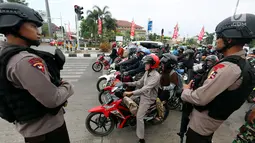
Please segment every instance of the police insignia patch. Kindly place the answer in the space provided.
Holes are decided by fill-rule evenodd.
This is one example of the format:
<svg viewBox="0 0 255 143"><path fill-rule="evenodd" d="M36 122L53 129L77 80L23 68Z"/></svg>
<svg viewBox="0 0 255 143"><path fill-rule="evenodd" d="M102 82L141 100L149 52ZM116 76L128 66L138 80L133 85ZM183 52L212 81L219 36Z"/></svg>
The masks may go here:
<svg viewBox="0 0 255 143"><path fill-rule="evenodd" d="M32 66L36 68L42 72L45 73L45 67L41 59L39 58L33 58L29 60L29 62Z"/></svg>
<svg viewBox="0 0 255 143"><path fill-rule="evenodd" d="M214 79L216 76L217 72L216 71L212 71L208 77L208 79Z"/></svg>

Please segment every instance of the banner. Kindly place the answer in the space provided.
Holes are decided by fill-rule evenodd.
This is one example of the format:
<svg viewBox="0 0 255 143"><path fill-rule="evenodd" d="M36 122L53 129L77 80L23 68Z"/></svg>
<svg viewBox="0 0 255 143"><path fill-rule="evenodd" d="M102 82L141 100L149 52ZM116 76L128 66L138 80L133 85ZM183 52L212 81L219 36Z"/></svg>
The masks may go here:
<svg viewBox="0 0 255 143"><path fill-rule="evenodd" d="M148 30L147 28L148 32L151 31L152 31L152 26L153 22L151 21L149 21L148 24Z"/></svg>
<svg viewBox="0 0 255 143"><path fill-rule="evenodd" d="M133 39L134 39L135 33L135 24L133 19L131 26L130 38Z"/></svg>
<svg viewBox="0 0 255 143"><path fill-rule="evenodd" d="M198 37L198 40L201 41L203 40L204 32L205 34L204 30L204 26L203 26L200 33Z"/></svg>
<svg viewBox="0 0 255 143"><path fill-rule="evenodd" d="M179 28L178 27L178 23L177 23L174 29L174 33L173 34L172 39L177 39L178 35Z"/></svg>
<svg viewBox="0 0 255 143"><path fill-rule="evenodd" d="M98 18L98 34L101 35L102 33L102 22L101 18Z"/></svg>

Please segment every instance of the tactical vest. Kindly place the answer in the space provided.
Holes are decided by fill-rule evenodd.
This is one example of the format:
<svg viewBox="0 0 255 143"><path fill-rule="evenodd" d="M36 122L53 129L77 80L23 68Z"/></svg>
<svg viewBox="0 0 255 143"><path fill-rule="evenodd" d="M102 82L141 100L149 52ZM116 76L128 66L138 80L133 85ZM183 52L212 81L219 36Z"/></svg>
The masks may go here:
<svg viewBox="0 0 255 143"><path fill-rule="evenodd" d="M47 52L35 50L30 48L18 47L7 47L2 50L0 57L0 117L12 123L15 121L20 123L24 123L28 121L35 120L41 118L48 113L53 115L57 114L64 104L58 107L54 108L47 108L35 99L27 90L14 87L11 82L7 80L6 73L6 69L8 62L10 58L22 51L26 51L34 54L38 56L43 59L46 63L50 76L51 81L54 85L58 86L61 84L60 71L63 67L64 61L61 62L59 58L52 54Z"/></svg>
<svg viewBox="0 0 255 143"><path fill-rule="evenodd" d="M233 63L239 66L241 70L241 74L239 78L237 79L243 78L242 83L238 89L232 90L231 91L227 89L220 94L213 100L205 106L194 106L196 110L200 111L201 112L207 110L208 110L208 115L212 118L216 119L217 120L225 120L235 111L240 108L247 98L251 92L254 87L255 83L255 70L246 59L241 58L241 57L236 55L232 55L225 58L216 64L218 64L225 61ZM206 78L203 78L205 79L201 82L204 82ZM207 77L209 73L207 73L206 75Z"/></svg>

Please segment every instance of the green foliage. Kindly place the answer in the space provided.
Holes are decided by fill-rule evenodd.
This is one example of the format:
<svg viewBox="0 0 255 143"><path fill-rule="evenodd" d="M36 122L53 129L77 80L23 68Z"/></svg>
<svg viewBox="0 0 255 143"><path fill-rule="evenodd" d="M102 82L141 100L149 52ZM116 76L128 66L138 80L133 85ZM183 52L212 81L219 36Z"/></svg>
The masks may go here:
<svg viewBox="0 0 255 143"><path fill-rule="evenodd" d="M29 4L25 1L27 0L6 0L9 2L19 3L22 4L27 5Z"/></svg>
<svg viewBox="0 0 255 143"><path fill-rule="evenodd" d="M149 34L149 40L154 41L156 41L159 37L160 39L160 35L158 35L155 33L151 34Z"/></svg>
<svg viewBox="0 0 255 143"><path fill-rule="evenodd" d="M48 33L48 24L47 23L43 23L42 28L42 35L46 36L45 37L49 36Z"/></svg>
<svg viewBox="0 0 255 143"><path fill-rule="evenodd" d="M213 43L214 35L216 33L211 33L205 32L205 36L204 43L207 44L212 44Z"/></svg>
<svg viewBox="0 0 255 143"><path fill-rule="evenodd" d="M255 40L251 40L253 41L249 44L250 49L251 48L255 47Z"/></svg>
<svg viewBox="0 0 255 143"><path fill-rule="evenodd" d="M115 33L117 26L117 20L113 18L112 17L110 11L108 11L109 7L107 6L105 6L102 10L100 7L96 6L94 6L92 10L88 10L86 19L82 20L80 27L81 29L81 33L82 37L86 38L93 38L95 42L99 36L98 33L98 28L97 24L98 18L102 18L101 19L103 22L102 26L103 26L102 34L100 40L103 41L107 41L114 38L115 40L116 33ZM92 37L91 36L92 34Z"/></svg>
<svg viewBox="0 0 255 143"><path fill-rule="evenodd" d="M187 45L198 45L197 41L193 38L189 38L191 39L187 39L186 42Z"/></svg>

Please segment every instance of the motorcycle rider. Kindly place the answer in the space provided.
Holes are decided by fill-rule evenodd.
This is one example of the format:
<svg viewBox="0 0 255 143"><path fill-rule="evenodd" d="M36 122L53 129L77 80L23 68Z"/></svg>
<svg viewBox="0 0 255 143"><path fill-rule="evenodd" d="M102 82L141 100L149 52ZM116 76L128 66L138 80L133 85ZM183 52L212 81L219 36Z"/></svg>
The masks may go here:
<svg viewBox="0 0 255 143"><path fill-rule="evenodd" d="M120 67L124 68L128 66L129 65L131 65L137 62L138 59L136 55L135 57L134 54L136 54L137 48L138 47L134 45L130 45L127 50L128 50L128 60L115 65L115 69L118 70L120 70ZM123 68L122 70L124 70Z"/></svg>
<svg viewBox="0 0 255 143"><path fill-rule="evenodd" d="M131 92L124 92L123 96L132 96L132 95L136 96L140 96L140 100L139 107L136 117L137 121L137 126L136 133L139 139L139 143L145 143L144 136L144 118L147 111L150 107L156 100L158 95L158 91L160 80L160 75L156 70L159 66L160 62L159 58L154 54L150 54L143 58L143 62L145 65L145 69L146 71L142 78L138 81L124 83L130 86L141 86L142 84L142 88Z"/></svg>
<svg viewBox="0 0 255 143"><path fill-rule="evenodd" d="M137 74L145 71L145 67L143 66L145 66L142 61L142 58L145 56L150 54L150 50L148 50L148 49L144 47L140 47L139 49L138 47L137 54L138 61L137 62L129 66L125 69L124 75L128 76L127 75L135 76Z"/></svg>
<svg viewBox="0 0 255 143"><path fill-rule="evenodd" d="M173 86L177 86L178 84L178 76L174 69L177 65L178 64L177 59L177 57L169 53L165 53L161 59L160 61L161 65L161 69L162 71L160 81L160 86L158 94L160 96L158 96L161 101L166 101L168 100L170 95L170 91L169 87L171 83L175 85Z"/></svg>
<svg viewBox="0 0 255 143"><path fill-rule="evenodd" d="M41 17L39 13L24 5L15 3L0 3L0 33L3 33L7 39L7 43L1 43L0 58L0 117L14 124L19 133L22 135L27 143L33 143L44 142L51 143L55 142L70 143L69 137L64 118L64 113L63 106L69 97L74 93L72 85L65 81L62 81L54 75L57 71L52 71L52 63L40 57L45 53L49 56L49 53L35 50L29 47L33 46L40 46L40 34L37 28L42 26L43 19ZM60 74L60 69L57 70Z"/></svg>
<svg viewBox="0 0 255 143"><path fill-rule="evenodd" d="M246 14L246 21L241 24L237 24L230 16L218 24L216 28L217 40L217 46L216 50L224 54L224 58L210 69L205 75L206 77L204 81L200 81L203 85L195 90L191 89L192 81L187 85L184 85L184 89L181 98L185 101L195 105L190 117L189 128L186 134L187 138L186 143L212 143L212 138L214 133L225 120L235 111L240 108L247 98L255 85L255 79L254 75L248 73L255 73L254 69L245 58L245 52L243 49L244 44L250 43L255 37L255 15L251 14ZM229 101L230 98L232 103L227 106L226 105Z"/></svg>
<svg viewBox="0 0 255 143"><path fill-rule="evenodd" d="M118 57L117 46L116 42L113 42L112 45L112 51L110 55L108 56L111 58L109 62L111 64L115 59L116 58Z"/></svg>

